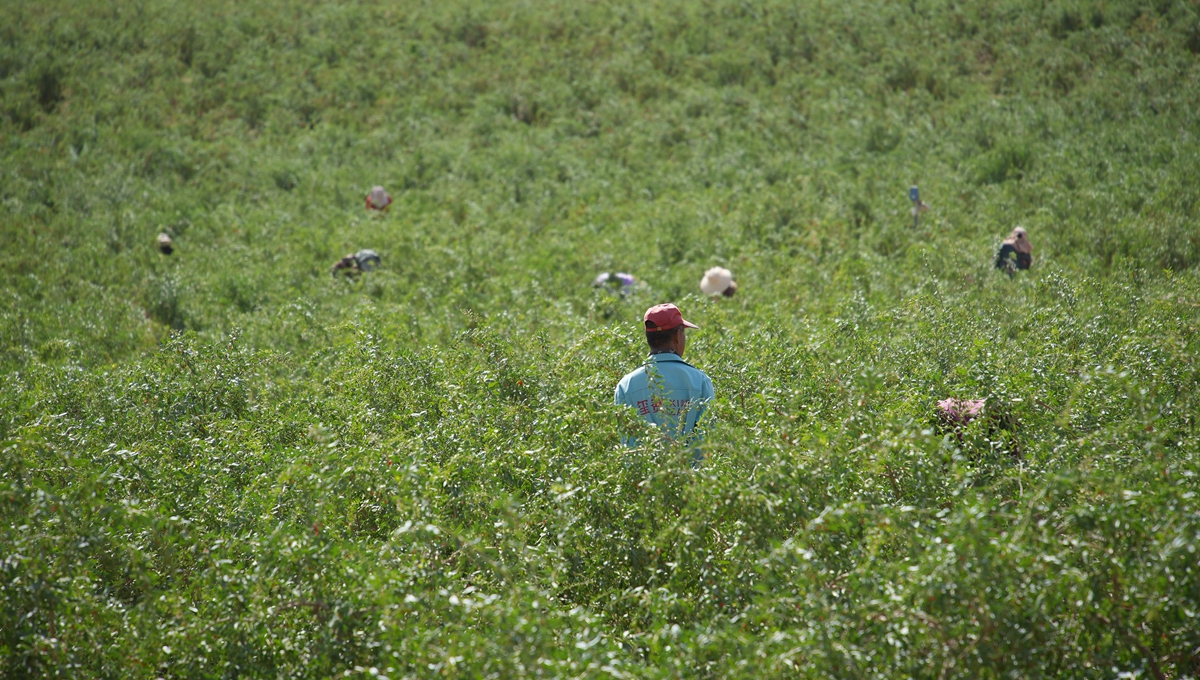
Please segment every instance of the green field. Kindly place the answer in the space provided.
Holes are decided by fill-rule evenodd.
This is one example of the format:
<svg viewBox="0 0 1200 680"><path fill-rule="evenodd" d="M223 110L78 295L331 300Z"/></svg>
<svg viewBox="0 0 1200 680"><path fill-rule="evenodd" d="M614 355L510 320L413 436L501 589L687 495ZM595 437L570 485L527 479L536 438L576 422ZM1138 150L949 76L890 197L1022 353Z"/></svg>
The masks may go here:
<svg viewBox="0 0 1200 680"><path fill-rule="evenodd" d="M1200 678L1200 3L1195 0L858 0L617 2L224 2L0 0L0 676L7 678L427 677ZM711 375L718 395L706 416L703 465L611 403L615 382L643 361L642 310L668 300L703 328L689 334L688 359ZM991 266L1001 239L1018 224L1029 231L1035 263L1012 278ZM987 398L986 417L956 430L937 418L937 400ZM379 251L383 267L355 278L329 276L330 264L361 247ZM707 300L696 284L713 265L734 270L737 296ZM620 269L643 282L625 298L590 288L594 275ZM385 214L364 209L364 195L379 183L396 201ZM906 191L916 183L931 208L914 228ZM621 432L641 433L644 448L623 449ZM160 231L174 238L174 255L157 252Z"/></svg>

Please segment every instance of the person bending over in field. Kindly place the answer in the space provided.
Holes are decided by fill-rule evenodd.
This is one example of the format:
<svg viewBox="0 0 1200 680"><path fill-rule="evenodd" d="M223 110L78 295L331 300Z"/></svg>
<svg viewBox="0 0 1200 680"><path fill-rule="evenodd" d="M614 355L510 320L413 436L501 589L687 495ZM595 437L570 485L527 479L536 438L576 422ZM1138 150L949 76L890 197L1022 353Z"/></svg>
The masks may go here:
<svg viewBox="0 0 1200 680"><path fill-rule="evenodd" d="M615 293L623 297L628 293L634 290L637 285L637 280L633 275L622 272L611 273L607 272L603 272L596 277L591 284L593 288L597 288L611 293Z"/></svg>
<svg viewBox="0 0 1200 680"><path fill-rule="evenodd" d="M1012 258L1015 254L1015 269L1027 270L1031 267L1032 259L1032 247L1025 229L1017 226L1004 241L996 256L995 268L1007 270L1011 277L1014 270L1014 264Z"/></svg>
<svg viewBox="0 0 1200 680"><path fill-rule="evenodd" d="M699 285L703 293L707 296L723 295L727 297L733 297L737 290L737 284L733 279L732 273L728 269L721 267L713 267L706 271Z"/></svg>
<svg viewBox="0 0 1200 680"><path fill-rule="evenodd" d="M336 278L339 272L352 277L357 275L361 272L369 272L381 263L381 257L372 249L363 249L353 254L348 254L335 263L331 269L331 274Z"/></svg>
<svg viewBox="0 0 1200 680"><path fill-rule="evenodd" d="M353 254L348 254L335 263L331 268L331 275L336 278L339 273L343 273L349 276L355 275L360 271L358 263Z"/></svg>
<svg viewBox="0 0 1200 680"><path fill-rule="evenodd" d="M391 197L382 186L374 186L366 197L365 205L368 210L377 210L382 212L386 211L393 201Z"/></svg>
<svg viewBox="0 0 1200 680"><path fill-rule="evenodd" d="M696 325L683 319L681 312L675 305L667 303L648 308L644 316L645 331L650 353L645 364L625 376L615 388L614 403L631 407L645 420L658 426L665 436L673 440L688 440L697 444L700 438L696 429L697 423L714 394L713 382L704 372L683 361L686 344L685 328L698 329ZM622 435L622 443L630 447L636 447L640 444L635 437ZM698 449L694 449L693 465L698 465L702 455Z"/></svg>

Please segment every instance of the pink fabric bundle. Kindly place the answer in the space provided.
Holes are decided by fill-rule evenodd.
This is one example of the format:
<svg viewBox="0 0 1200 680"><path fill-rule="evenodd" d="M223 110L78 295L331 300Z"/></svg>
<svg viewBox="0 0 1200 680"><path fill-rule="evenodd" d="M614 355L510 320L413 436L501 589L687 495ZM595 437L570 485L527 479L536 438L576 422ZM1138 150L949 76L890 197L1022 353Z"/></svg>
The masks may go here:
<svg viewBox="0 0 1200 680"><path fill-rule="evenodd" d="M936 402L941 417L951 422L959 424L966 424L979 417L982 413L986 400L982 399L959 399L950 398Z"/></svg>

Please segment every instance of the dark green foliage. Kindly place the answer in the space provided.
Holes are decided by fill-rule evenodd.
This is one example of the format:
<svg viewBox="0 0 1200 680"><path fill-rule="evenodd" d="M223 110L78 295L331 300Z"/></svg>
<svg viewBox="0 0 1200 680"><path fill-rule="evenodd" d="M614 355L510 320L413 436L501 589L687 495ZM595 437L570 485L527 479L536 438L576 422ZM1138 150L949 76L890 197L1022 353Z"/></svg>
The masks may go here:
<svg viewBox="0 0 1200 680"><path fill-rule="evenodd" d="M1200 88L1195 8L1182 2L626 3L102 3L0 3L0 677L431 677L1194 677L1200 674L1200 445L1200 239L1197 235ZM644 356L641 311L669 299L704 328L688 335L688 357L715 380L703 467L610 402L615 382ZM1019 223L1030 231L1034 266L1010 279L990 267L999 240ZM983 418L963 426L940 418L934 404L947 397L987 399ZM382 267L355 277L329 277L332 262L363 247L380 251ZM735 298L702 299L696 283L716 263L738 275ZM589 288L599 271L632 271L642 284L622 297ZM396 200L387 213L365 212L364 195L382 183ZM905 191L915 182L932 208L914 228ZM625 451L618 435L632 429L651 445ZM175 240L172 256L157 252L159 232Z"/></svg>
<svg viewBox="0 0 1200 680"><path fill-rule="evenodd" d="M35 84L38 105L47 113L53 113L63 98L63 69L56 63L43 63L34 73Z"/></svg>
<svg viewBox="0 0 1200 680"><path fill-rule="evenodd" d="M976 175L978 183L995 184L1011 179L1021 179L1032 168L1033 162L1032 152L1028 146L1024 144L1009 142L1004 142L978 158L976 165Z"/></svg>

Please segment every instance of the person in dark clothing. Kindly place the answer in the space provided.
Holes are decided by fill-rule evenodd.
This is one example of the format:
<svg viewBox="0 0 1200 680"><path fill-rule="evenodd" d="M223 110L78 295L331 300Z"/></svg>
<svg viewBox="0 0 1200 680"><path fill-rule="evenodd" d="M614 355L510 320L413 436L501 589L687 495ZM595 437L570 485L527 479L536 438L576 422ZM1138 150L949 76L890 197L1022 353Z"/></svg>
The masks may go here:
<svg viewBox="0 0 1200 680"><path fill-rule="evenodd" d="M377 252L371 249L362 249L353 256L357 263L360 270L368 272L373 270L377 266L381 265L381 258Z"/></svg>
<svg viewBox="0 0 1200 680"><path fill-rule="evenodd" d="M348 276L358 276L360 272L371 271L380 264L383 260L379 258L379 253L375 252L370 248L362 248L360 251L336 261L329 271L337 279L337 272L341 272Z"/></svg>
<svg viewBox="0 0 1200 680"><path fill-rule="evenodd" d="M362 272L369 272L381 263L381 257L372 249L363 249L353 254L348 254L335 263L331 269L331 274L336 278L339 272L352 277Z"/></svg>
<svg viewBox="0 0 1200 680"><path fill-rule="evenodd" d="M354 276L360 271L358 263L353 254L348 254L335 263L331 269L331 274L336 278L339 273L343 273L349 276Z"/></svg>
<svg viewBox="0 0 1200 680"><path fill-rule="evenodd" d="M1016 227L1009 236L1003 242L996 256L995 263L995 268L1007 270L1010 276L1013 274L1014 269L1021 270L1029 270L1032 263L1032 247L1027 235L1026 230L1022 227Z"/></svg>

